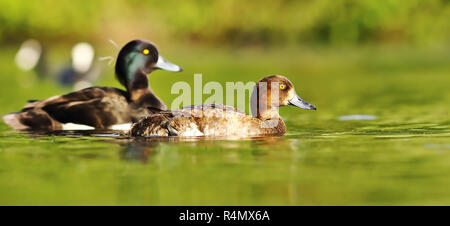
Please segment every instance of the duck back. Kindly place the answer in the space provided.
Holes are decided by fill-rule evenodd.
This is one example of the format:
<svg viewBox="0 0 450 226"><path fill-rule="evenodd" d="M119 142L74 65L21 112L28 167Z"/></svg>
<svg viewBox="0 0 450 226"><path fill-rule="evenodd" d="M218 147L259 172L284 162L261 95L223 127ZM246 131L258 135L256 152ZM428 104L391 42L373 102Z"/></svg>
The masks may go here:
<svg viewBox="0 0 450 226"><path fill-rule="evenodd" d="M63 123L71 123L83 125L101 129L105 129L115 124L126 123L130 121L133 116L130 112L128 101L128 96L126 92L119 89L108 87L92 87L60 96L56 96L40 101L35 101L26 105L20 112L9 114L4 117L5 122L14 128L19 129L29 129L58 130L63 129Z"/></svg>
<svg viewBox="0 0 450 226"><path fill-rule="evenodd" d="M205 105L197 105L189 106L179 110L171 111L164 111L154 114L145 117L133 125L130 132L132 136L179 136L188 137L192 136L225 137L242 137L272 135L283 135L286 130L284 122L279 118L268 120L261 120L246 114L230 106L219 104L209 104Z"/></svg>

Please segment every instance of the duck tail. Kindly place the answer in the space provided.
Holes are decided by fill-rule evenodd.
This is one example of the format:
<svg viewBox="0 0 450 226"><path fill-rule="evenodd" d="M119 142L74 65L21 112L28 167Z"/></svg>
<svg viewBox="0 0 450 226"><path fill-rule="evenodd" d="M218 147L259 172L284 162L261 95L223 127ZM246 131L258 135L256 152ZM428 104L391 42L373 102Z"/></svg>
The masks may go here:
<svg viewBox="0 0 450 226"><path fill-rule="evenodd" d="M4 116L3 117L3 121L7 124L14 129L19 130L25 130L29 128L30 127L26 125L21 122L19 115L19 113L10 113L12 114L8 114Z"/></svg>
<svg viewBox="0 0 450 226"><path fill-rule="evenodd" d="M59 130L63 129L63 125L59 122L54 119L46 112L41 109L31 109L25 110L20 112L8 114L3 117L3 121L14 129L19 130Z"/></svg>

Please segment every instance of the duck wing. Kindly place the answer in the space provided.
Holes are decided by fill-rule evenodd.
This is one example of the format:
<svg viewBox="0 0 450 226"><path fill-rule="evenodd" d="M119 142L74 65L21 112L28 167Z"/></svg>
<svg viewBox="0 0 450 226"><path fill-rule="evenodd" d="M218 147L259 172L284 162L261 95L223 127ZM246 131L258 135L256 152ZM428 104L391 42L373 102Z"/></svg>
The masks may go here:
<svg viewBox="0 0 450 226"><path fill-rule="evenodd" d="M17 129L41 129L52 130L61 129L61 123L69 123L80 124L102 129L107 128L112 125L131 122L129 110L129 99L128 94L124 91L119 89L108 87L91 87L59 96L55 96L41 101L35 101L28 104L23 108L21 112L10 114L4 117L4 121L8 124Z"/></svg>
<svg viewBox="0 0 450 226"><path fill-rule="evenodd" d="M226 136L239 134L246 128L251 128L250 125L257 123L257 120L233 107L220 104L206 104L204 105L196 105L188 106L178 110L170 111L163 111L145 117L133 125L130 132L131 136Z"/></svg>

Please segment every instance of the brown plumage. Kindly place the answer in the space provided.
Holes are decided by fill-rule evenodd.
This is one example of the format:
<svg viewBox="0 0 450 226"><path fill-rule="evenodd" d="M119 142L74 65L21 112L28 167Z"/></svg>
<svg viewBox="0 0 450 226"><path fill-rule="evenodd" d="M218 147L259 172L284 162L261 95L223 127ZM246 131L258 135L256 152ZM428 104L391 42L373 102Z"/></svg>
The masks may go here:
<svg viewBox="0 0 450 226"><path fill-rule="evenodd" d="M145 117L133 125L130 132L131 136L199 136L232 137L267 136L267 135L278 136L286 134L286 127L278 112L278 107L281 106L291 105L306 109L316 109L314 106L302 100L295 92L294 87L288 79L279 75L275 75L266 77L259 81L255 87L252 96L252 111L255 116L247 115L233 107L219 104L215 104L195 105L172 111L162 111ZM278 91L278 99L276 95L274 91Z"/></svg>
<svg viewBox="0 0 450 226"><path fill-rule="evenodd" d="M147 107L164 110L167 109L165 104L157 97L153 93L148 84L147 74L151 73L154 69L163 69L171 71L181 71L181 68L168 62L160 56L157 49L152 43L142 40L134 40L125 45L121 50L118 56L116 64L116 75L119 81L126 87L126 91L110 87L92 87L60 96L56 96L40 101L35 101L28 104L19 112L6 115L2 119L12 127L19 130L59 130L63 129L63 124L68 123L80 124L100 129L107 129L114 125L119 124L131 123L150 113Z"/></svg>

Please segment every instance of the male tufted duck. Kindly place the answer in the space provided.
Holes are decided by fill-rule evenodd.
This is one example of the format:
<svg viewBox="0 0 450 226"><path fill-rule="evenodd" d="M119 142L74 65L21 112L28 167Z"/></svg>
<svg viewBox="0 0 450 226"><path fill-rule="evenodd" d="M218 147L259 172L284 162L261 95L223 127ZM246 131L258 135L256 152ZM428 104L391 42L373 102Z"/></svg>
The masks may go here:
<svg viewBox="0 0 450 226"><path fill-rule="evenodd" d="M19 130L52 130L75 129L114 129L114 125L131 123L136 121L143 116L150 113L148 107L157 109L166 110L166 106L153 92L150 88L148 82L147 75L156 69L162 69L175 72L182 71L181 67L173 64L165 60L159 53L155 45L145 40L133 40L126 44L121 50L118 55L115 67L115 74L120 83L126 87L126 91L120 89L109 87L91 87L63 95L51 97L41 101L30 101L20 112L8 114L3 117L3 120L12 127ZM66 127L69 125L80 125L82 126Z"/></svg>

